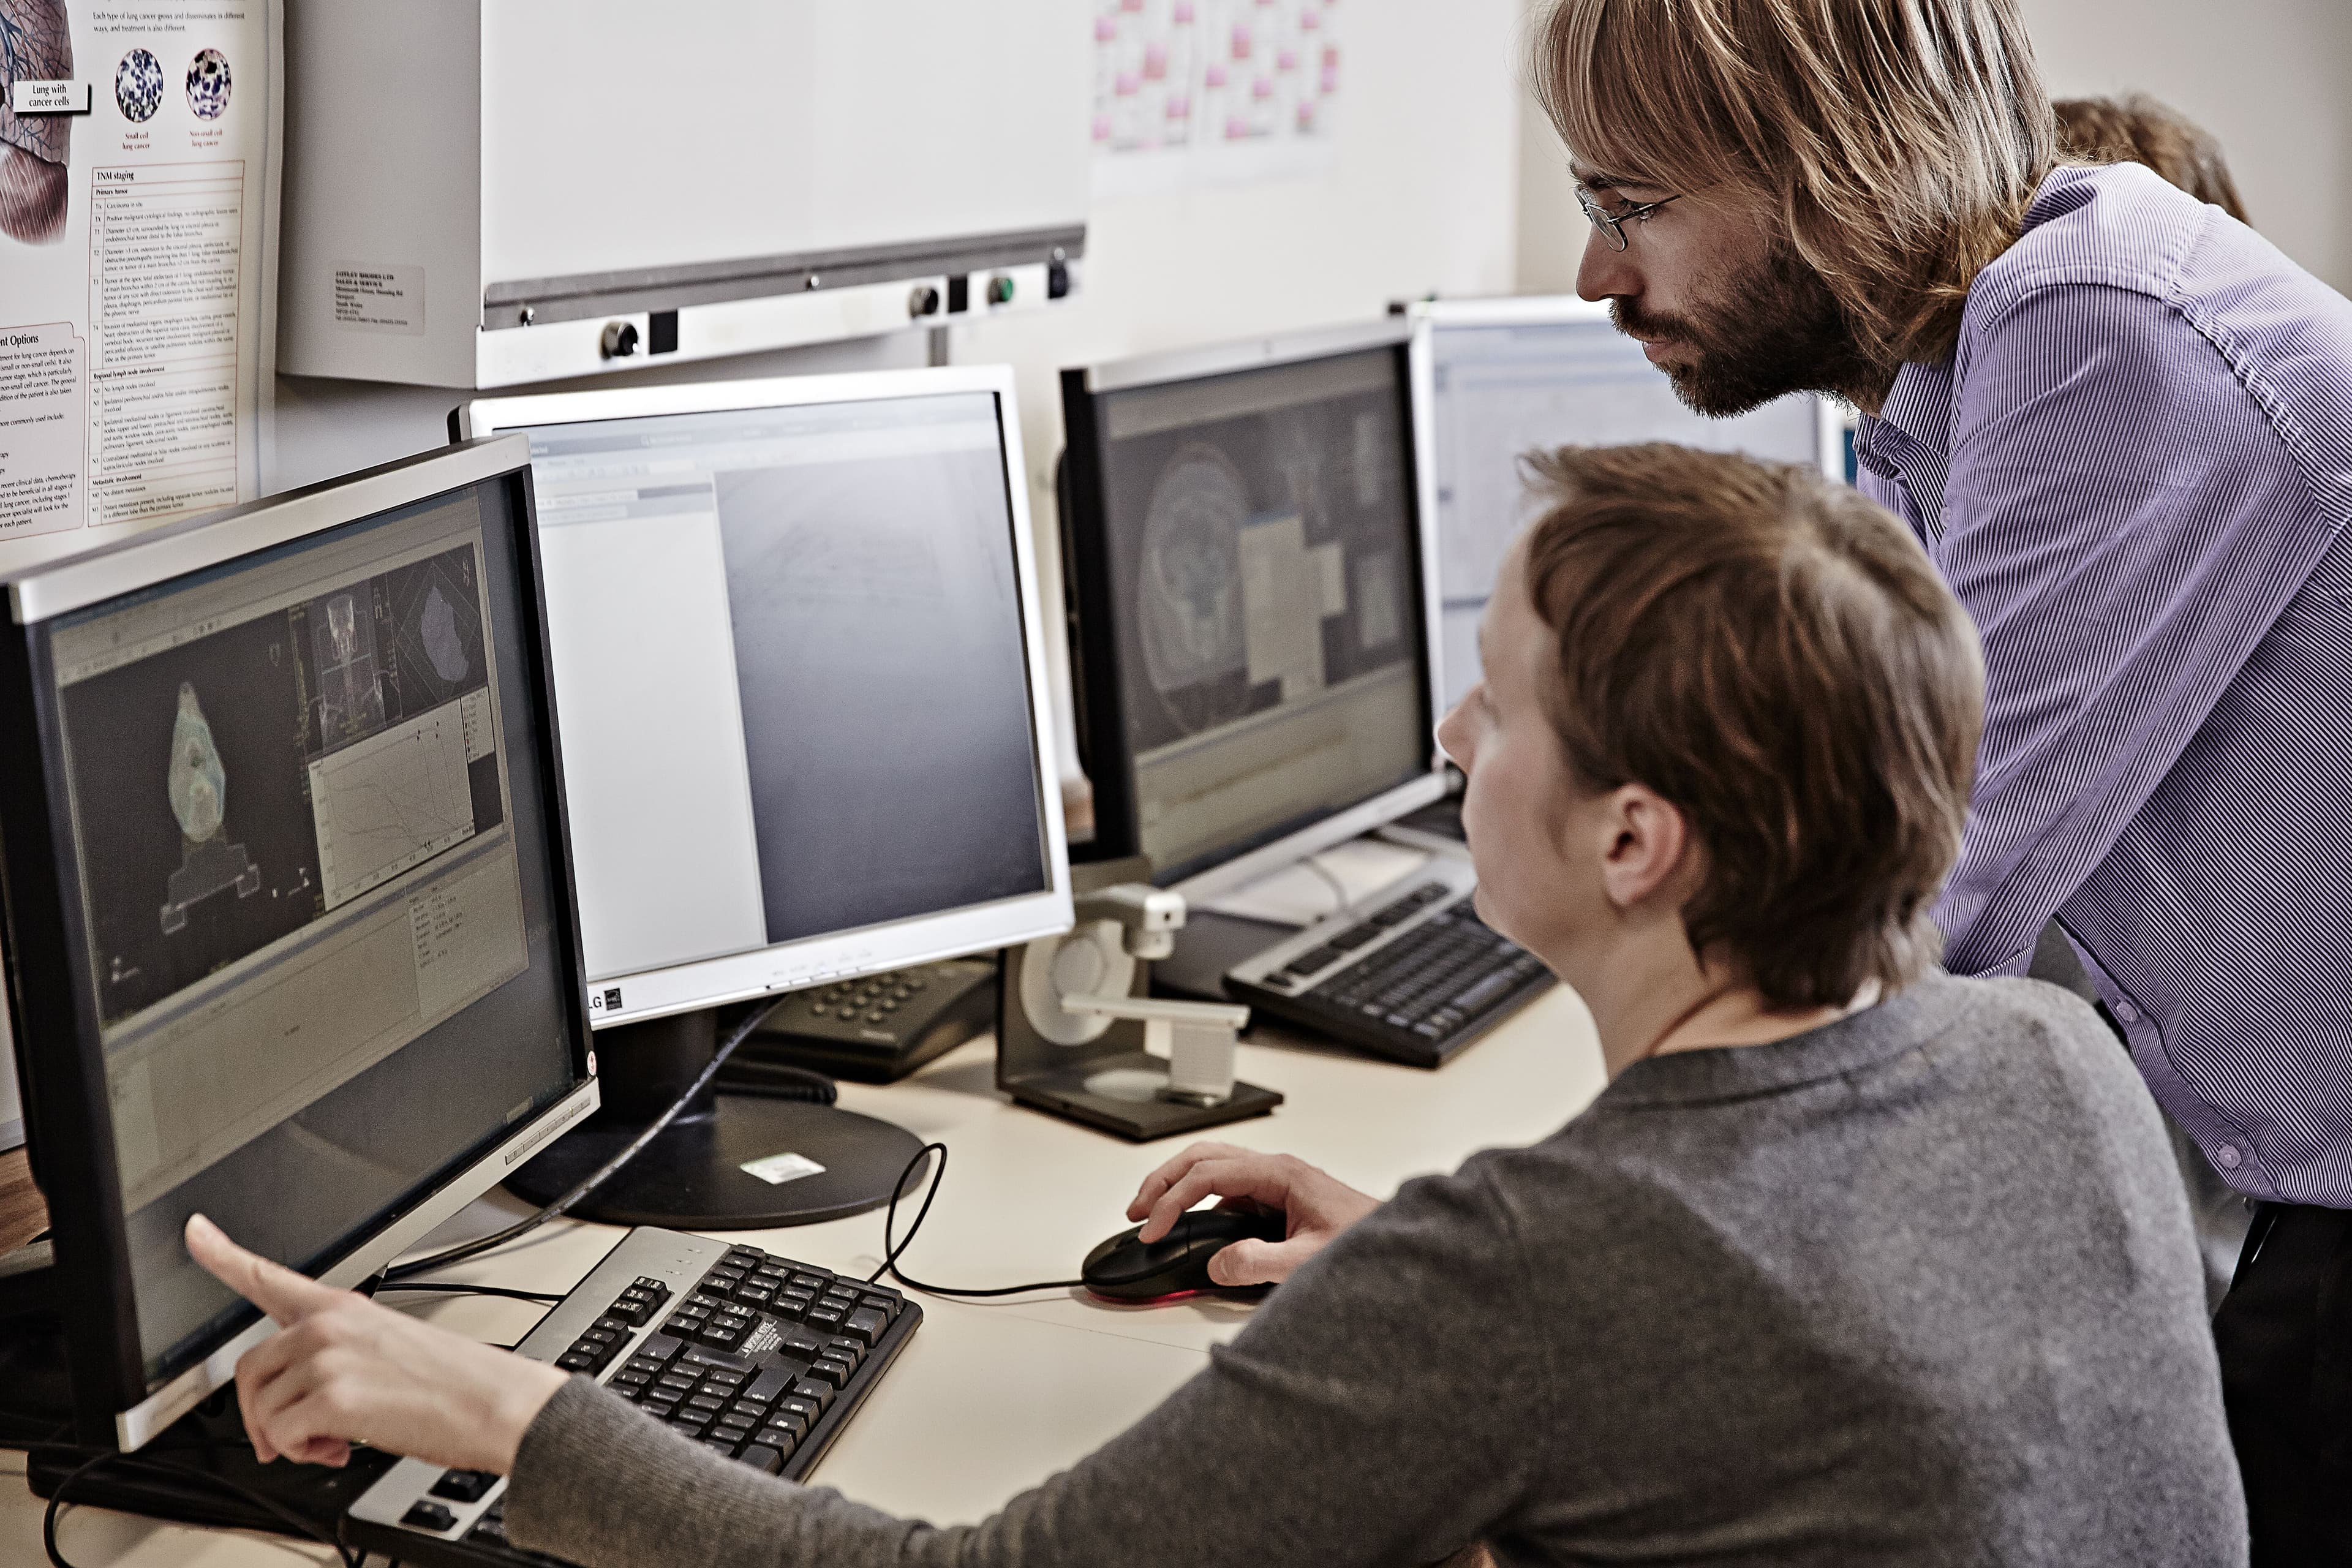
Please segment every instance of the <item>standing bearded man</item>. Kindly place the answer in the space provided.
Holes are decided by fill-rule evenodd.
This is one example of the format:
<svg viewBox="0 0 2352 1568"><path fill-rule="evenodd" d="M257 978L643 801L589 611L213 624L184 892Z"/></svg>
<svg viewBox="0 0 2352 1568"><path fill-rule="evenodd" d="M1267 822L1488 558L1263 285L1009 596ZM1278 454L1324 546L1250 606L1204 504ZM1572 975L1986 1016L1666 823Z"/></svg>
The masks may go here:
<svg viewBox="0 0 2352 1568"><path fill-rule="evenodd" d="M1982 633L1988 720L1965 847L1937 910L1956 973L2025 973L2045 926L2063 929L2156 1098L2231 1185L2261 1205L2215 1328L2259 1563L2352 1561L2352 307L2242 225L2137 166L2062 167L2049 106L2014 0L1557 0L1537 26L1536 89L1570 152L1592 226L1579 277L1699 412L1728 416L1800 388L1840 393L1860 407L1861 487L1907 521Z"/></svg>

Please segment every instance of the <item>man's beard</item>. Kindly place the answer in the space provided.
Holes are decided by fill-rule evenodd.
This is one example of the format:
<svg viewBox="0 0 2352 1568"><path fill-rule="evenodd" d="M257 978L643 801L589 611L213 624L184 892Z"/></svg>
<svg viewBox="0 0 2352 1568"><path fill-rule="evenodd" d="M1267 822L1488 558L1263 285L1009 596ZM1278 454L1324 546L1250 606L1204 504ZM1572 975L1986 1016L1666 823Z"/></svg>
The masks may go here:
<svg viewBox="0 0 2352 1568"><path fill-rule="evenodd" d="M1776 244L1760 268L1734 279L1727 295L1718 300L1699 300L1686 314L1668 315L1639 310L1622 299L1612 300L1612 318L1620 331L1644 340L1667 340L1687 356L1685 362L1664 367L1680 399L1698 414L1718 417L1742 414L1793 391L1823 391L1849 396L1883 380L1857 346L1843 310L1820 279L1787 247Z"/></svg>

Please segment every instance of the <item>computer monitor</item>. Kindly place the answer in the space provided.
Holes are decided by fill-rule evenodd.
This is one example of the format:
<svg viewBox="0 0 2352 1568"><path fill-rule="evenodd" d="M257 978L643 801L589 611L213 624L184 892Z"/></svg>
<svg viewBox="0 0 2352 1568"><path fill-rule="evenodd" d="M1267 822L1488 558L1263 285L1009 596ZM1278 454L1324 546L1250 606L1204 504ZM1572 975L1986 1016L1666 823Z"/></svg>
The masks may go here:
<svg viewBox="0 0 2352 1568"><path fill-rule="evenodd" d="M1822 468L1833 478L1843 478L1841 422L1830 399L1794 394L1743 416L1715 419L1690 411L1636 342L1615 331L1607 307L1568 296L1420 301L1411 305L1414 440L1426 559L1435 563L1428 615L1436 629L1431 661L1433 703L1443 714L1478 679L1476 629L1507 544L1535 515L1517 459L1531 449L1660 440Z"/></svg>
<svg viewBox="0 0 2352 1568"><path fill-rule="evenodd" d="M660 1038L705 1061L713 1007L816 984L1025 942L1071 925L1068 857L1055 783L1044 635L1011 370L982 366L482 399L458 411L465 433L526 432L533 463L587 961L586 997L608 1076L605 1121L529 1176L537 1183L623 1135L623 1079L676 1080L667 1068L624 1068L615 1052ZM856 1125L808 1109L728 1095L641 1155L596 1211L713 1226L824 1217L885 1201L908 1157L862 1131L821 1150L808 1142ZM826 1168L779 1185L739 1167L785 1152ZM675 1026L627 1035L632 1021L667 1018Z"/></svg>
<svg viewBox="0 0 2352 1568"><path fill-rule="evenodd" d="M1095 856L1145 856L1158 882L1206 900L1440 796L1427 676L1421 540L1407 391L1407 322L1390 319L1065 371L1061 381L1067 442L1061 484L1077 656L1082 750L1095 797Z"/></svg>
<svg viewBox="0 0 2352 1568"><path fill-rule="evenodd" d="M181 1228L199 1210L255 1249L340 1286L369 1277L595 1105L523 443L479 443L187 522L13 577L0 644L0 821L5 821L7 973L34 1169L49 1206L56 1261L41 1286L64 1323L80 1439L134 1449L224 1382L264 1330L253 1310L190 1259Z"/></svg>

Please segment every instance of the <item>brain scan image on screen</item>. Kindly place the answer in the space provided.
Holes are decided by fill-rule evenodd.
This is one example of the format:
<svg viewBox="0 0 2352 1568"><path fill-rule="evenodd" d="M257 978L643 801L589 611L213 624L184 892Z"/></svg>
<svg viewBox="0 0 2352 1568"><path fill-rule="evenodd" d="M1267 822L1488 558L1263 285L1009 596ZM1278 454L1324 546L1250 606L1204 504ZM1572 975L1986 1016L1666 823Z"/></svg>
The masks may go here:
<svg viewBox="0 0 2352 1568"><path fill-rule="evenodd" d="M1144 526L1141 584L1142 637L1146 671L1171 720L1189 732L1237 716L1247 709L1246 686L1219 679L1241 675L1246 664L1239 536L1252 511L1247 486L1231 463L1212 447L1183 447L1172 458L1153 489Z"/></svg>
<svg viewBox="0 0 2352 1568"><path fill-rule="evenodd" d="M194 685L184 680L179 687L166 792L184 840L182 865L167 877L167 895L161 910L162 930L168 935L185 929L190 907L214 895L234 888L236 898L249 898L260 889L261 870L250 861L243 845L224 841L226 783L225 767Z"/></svg>
<svg viewBox="0 0 2352 1568"><path fill-rule="evenodd" d="M74 70L68 14L61 0L0 0L0 233L25 244L52 244L62 237L68 206L71 115L15 115L12 107L15 86L18 81L72 80Z"/></svg>

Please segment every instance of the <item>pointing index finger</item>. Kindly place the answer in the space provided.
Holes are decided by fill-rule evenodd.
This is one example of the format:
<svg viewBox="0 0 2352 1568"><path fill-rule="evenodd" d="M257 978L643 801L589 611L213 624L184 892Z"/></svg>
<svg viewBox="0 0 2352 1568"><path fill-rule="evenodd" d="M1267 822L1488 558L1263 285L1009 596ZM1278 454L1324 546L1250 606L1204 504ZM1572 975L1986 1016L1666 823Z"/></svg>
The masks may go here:
<svg viewBox="0 0 2352 1568"><path fill-rule="evenodd" d="M184 1238L191 1256L212 1274L284 1327L337 1300L343 1294L238 1246L203 1215L193 1215L185 1225Z"/></svg>

